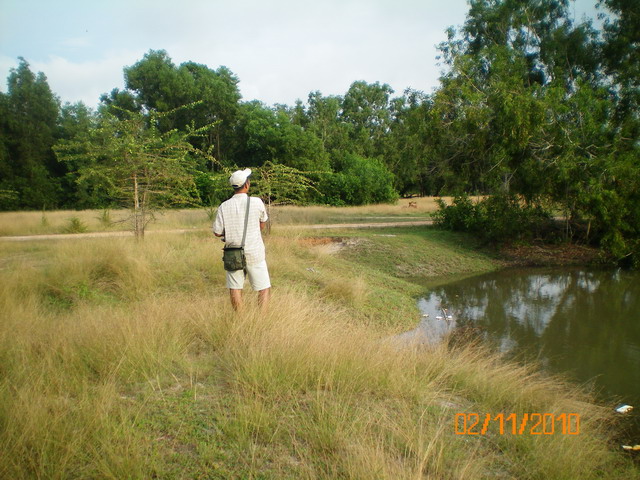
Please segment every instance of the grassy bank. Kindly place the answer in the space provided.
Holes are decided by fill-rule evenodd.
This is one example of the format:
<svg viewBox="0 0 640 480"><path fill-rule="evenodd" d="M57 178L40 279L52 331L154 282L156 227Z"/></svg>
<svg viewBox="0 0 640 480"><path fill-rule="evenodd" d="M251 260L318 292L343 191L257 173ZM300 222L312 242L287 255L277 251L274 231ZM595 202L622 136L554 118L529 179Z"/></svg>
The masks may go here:
<svg viewBox="0 0 640 480"><path fill-rule="evenodd" d="M433 478L438 479L493 478L632 478L639 472L609 444L612 419L609 410L592 404L586 394L558 381L539 376L532 368L510 365L477 346L408 348L389 340L393 334L412 328L418 322L415 298L423 289L410 281L411 276L464 274L497 268L497 261L477 252L470 240L428 228L359 231L339 240L308 238L311 233L275 229L267 245L274 286L270 312L262 317L255 309L256 295L247 291L249 310L242 315L233 315L223 284L220 243L204 233L149 236L142 245L126 238L73 240L0 244L0 452L0 478ZM455 435L455 414L464 412L484 414L579 413L580 435L501 434L493 422L485 435ZM323 232L325 238L345 232Z"/></svg>

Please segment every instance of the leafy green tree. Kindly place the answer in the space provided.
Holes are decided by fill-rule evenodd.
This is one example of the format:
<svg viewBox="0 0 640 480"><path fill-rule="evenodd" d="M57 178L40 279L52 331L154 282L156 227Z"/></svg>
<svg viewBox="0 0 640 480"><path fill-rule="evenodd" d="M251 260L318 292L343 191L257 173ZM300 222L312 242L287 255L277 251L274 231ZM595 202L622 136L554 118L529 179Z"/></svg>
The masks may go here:
<svg viewBox="0 0 640 480"><path fill-rule="evenodd" d="M178 108L183 105L199 102L194 108L179 111L169 118L163 118L158 127L162 132L177 129L184 131L191 125L214 125L207 136L199 138L196 146L203 150L213 147L217 159L224 161L233 158L234 152L230 151L239 110L240 93L238 87L238 78L227 68L222 66L215 70L194 62L186 62L177 67L165 50L150 50L141 61L124 69L126 92L113 91L110 97L103 96L103 102L136 111L133 106L138 105L145 111L166 111ZM207 168L212 169L213 164L209 164Z"/></svg>
<svg viewBox="0 0 640 480"><path fill-rule="evenodd" d="M126 90L122 91L116 87L108 94L101 95L99 111L103 112L107 112L119 118L126 118L126 112L142 112L143 108L136 96L131 92Z"/></svg>
<svg viewBox="0 0 640 480"><path fill-rule="evenodd" d="M13 166L10 157L10 145L12 142L12 133L9 127L10 123L10 112L8 95L0 91L0 192L3 192L0 198L0 208L3 209L15 208L19 198L16 189L15 191Z"/></svg>
<svg viewBox="0 0 640 480"><path fill-rule="evenodd" d="M588 21L575 26L568 12L569 0L469 0L470 8L464 25L457 40L452 41L456 33L453 29L448 30L449 41L442 45L442 51L446 62L450 65L452 58L462 55L471 55L479 60L480 72L488 74L491 70L491 60L482 58L487 49L497 46L502 46L521 54L526 62L526 83L531 84L536 83L544 85L552 81L565 81L568 87L577 76L596 75L599 67L597 35Z"/></svg>
<svg viewBox="0 0 640 480"><path fill-rule="evenodd" d="M341 118L343 98L339 96L333 96L323 97L320 91L310 92L308 99L308 108L306 112L308 119L308 124L306 128L320 139L324 150L331 156L341 152L350 151L352 147L349 138L350 126Z"/></svg>
<svg viewBox="0 0 640 480"><path fill-rule="evenodd" d="M303 103L300 99L297 99L294 107L290 108L285 105L278 108L285 111L289 115L292 124L299 126L305 129L309 128L310 122L310 118L307 112Z"/></svg>
<svg viewBox="0 0 640 480"><path fill-rule="evenodd" d="M563 0L538 0L534 2L515 0L473 0L466 22L458 34L453 30L449 30L449 40L441 45L444 60L449 69L442 79L442 87L434 96L433 121L441 124L443 133L437 141L440 170L454 181L461 179L458 185L463 191L494 192L500 189L521 193L530 202L548 194L549 178L553 178L559 165L558 159L580 127L580 119L562 113L581 89L591 90L600 80L596 36L589 23L574 25L567 12L568 2Z"/></svg>
<svg viewBox="0 0 640 480"><path fill-rule="evenodd" d="M90 183L78 182L79 171L89 166L90 158L79 155L73 159L62 164L66 170L65 176L61 178L62 192L62 204L70 208L88 209L93 208L107 208L111 202L106 192L94 189ZM75 104L65 104L61 109L58 124L57 141L71 141L82 138L88 138L91 130L98 128L98 115L83 103L79 102Z"/></svg>
<svg viewBox="0 0 640 480"><path fill-rule="evenodd" d="M380 155L382 141L390 126L390 111L389 104L391 95L393 91L389 85L376 83L370 84L363 81L356 81L350 87L343 99L341 117L350 127L350 138L353 146L357 149L355 153L370 157Z"/></svg>
<svg viewBox="0 0 640 480"><path fill-rule="evenodd" d="M391 105L391 121L390 130L384 140L384 159L395 178L395 188L402 195L411 195L416 193L420 195L437 194L442 187L441 178L436 175L436 167L434 151L434 139L438 138L440 132L434 132L432 127L434 123L430 117L430 110L432 106L431 97L417 91L408 90L403 96L392 100Z"/></svg>
<svg viewBox="0 0 640 480"><path fill-rule="evenodd" d="M305 172L326 172L330 170L329 158L322 145L321 141L314 134L298 125L292 123L287 111L283 109L272 109L257 101L243 103L238 129L239 153L237 157L237 163L241 166L261 166L269 162L280 164Z"/></svg>
<svg viewBox="0 0 640 480"><path fill-rule="evenodd" d="M587 238L596 240L618 259L637 257L640 213L638 207L638 176L637 112L632 113L634 72L625 62L633 56L635 47L621 44L634 37L628 28L634 23L627 16L634 10L623 1L602 2L620 14L614 21L607 21L604 47L600 44L590 23L574 24L569 18L566 1L473 0L467 21L459 32L449 30L449 40L440 47L448 70L442 78L441 88L433 95L430 118L438 133L433 143L439 174L448 178L463 191L498 194L508 200L506 212L516 208L537 210L542 204L558 206L566 215L566 238L571 239L579 230ZM613 51L611 59L602 62L602 51ZM509 232L508 228L492 225L494 232ZM512 217L511 213L501 220L504 224Z"/></svg>
<svg viewBox="0 0 640 480"><path fill-rule="evenodd" d="M222 162L228 162L232 160L234 153L230 148L233 143L234 130L236 126L240 109L240 102L241 96L238 88L239 78L223 65L216 70L210 69L206 66L190 62L182 64L179 69L180 74L188 75L191 101L199 101L192 114L183 119L182 124L186 125L190 122L195 122L196 125L214 125L209 134L201 145L203 149L210 145L215 146L215 157Z"/></svg>
<svg viewBox="0 0 640 480"><path fill-rule="evenodd" d="M149 111L168 111L186 103L188 92L188 80L186 76L179 74L178 69L165 50L158 51L150 50L143 58L135 64L124 69L125 85L128 91L132 92L140 104ZM175 128L176 116L169 118L164 118L160 126L162 128Z"/></svg>
<svg viewBox="0 0 640 480"><path fill-rule="evenodd" d="M609 11L613 15L602 14L604 21L604 36L603 57L607 73L614 78L619 97L621 110L624 115L637 110L640 100L640 4L632 0L599 0L598 7Z"/></svg>
<svg viewBox="0 0 640 480"><path fill-rule="evenodd" d="M11 70L8 79L8 92L0 97L0 107L2 115L0 122L0 171L2 175L0 182L0 189L14 193L0 201L0 208L54 208L59 202L59 178L64 172L60 171L51 147L55 141L56 125L59 109L59 101L49 88L46 77L43 73L34 74L25 59L21 58L18 67Z"/></svg>

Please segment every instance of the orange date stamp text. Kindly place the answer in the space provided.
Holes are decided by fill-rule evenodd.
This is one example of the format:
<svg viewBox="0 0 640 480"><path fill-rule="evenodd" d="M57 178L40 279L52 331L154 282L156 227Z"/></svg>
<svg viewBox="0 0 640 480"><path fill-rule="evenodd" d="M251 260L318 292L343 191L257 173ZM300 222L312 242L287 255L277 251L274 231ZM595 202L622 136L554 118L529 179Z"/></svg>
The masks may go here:
<svg viewBox="0 0 640 480"><path fill-rule="evenodd" d="M524 413L520 414L512 413L508 414L502 413L493 415L488 413L456 413L454 423L454 430L456 435L485 435L492 433L518 435L552 435L556 434L569 435L578 435L580 431L580 415L576 413L563 413L559 414L545 413Z"/></svg>

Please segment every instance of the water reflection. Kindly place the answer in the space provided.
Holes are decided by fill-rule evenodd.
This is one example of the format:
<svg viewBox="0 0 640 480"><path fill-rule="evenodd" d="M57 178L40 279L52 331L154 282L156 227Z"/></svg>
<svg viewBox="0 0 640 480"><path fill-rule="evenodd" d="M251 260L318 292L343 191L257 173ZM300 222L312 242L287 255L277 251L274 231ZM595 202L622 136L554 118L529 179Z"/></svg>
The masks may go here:
<svg viewBox="0 0 640 480"><path fill-rule="evenodd" d="M473 325L479 335L491 342L501 351L522 358L535 358L544 368L553 373L561 373L582 383L593 382L603 399L620 398L640 409L640 273L623 271L545 270L509 270L467 279L431 289L430 293L418 301L419 309L430 317L441 308L448 308L453 316L453 322L441 325L431 337L439 337L450 328ZM426 332L430 325L423 324Z"/></svg>

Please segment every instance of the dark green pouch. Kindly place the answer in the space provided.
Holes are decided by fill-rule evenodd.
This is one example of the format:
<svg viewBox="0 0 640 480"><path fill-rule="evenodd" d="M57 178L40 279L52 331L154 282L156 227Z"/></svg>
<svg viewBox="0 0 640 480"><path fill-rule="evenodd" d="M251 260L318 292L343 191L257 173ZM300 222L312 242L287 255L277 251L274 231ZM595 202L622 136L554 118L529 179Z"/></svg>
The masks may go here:
<svg viewBox="0 0 640 480"><path fill-rule="evenodd" d="M223 257L224 269L227 271L234 271L241 270L245 269L246 265L246 261L243 247L224 247L223 252Z"/></svg>
<svg viewBox="0 0 640 480"><path fill-rule="evenodd" d="M244 228L241 246L237 247L225 246L223 249L223 259L224 269L227 271L233 271L244 270L246 267L246 260L244 252L244 247L246 238L250 204L250 197L247 197L246 208L244 223Z"/></svg>

